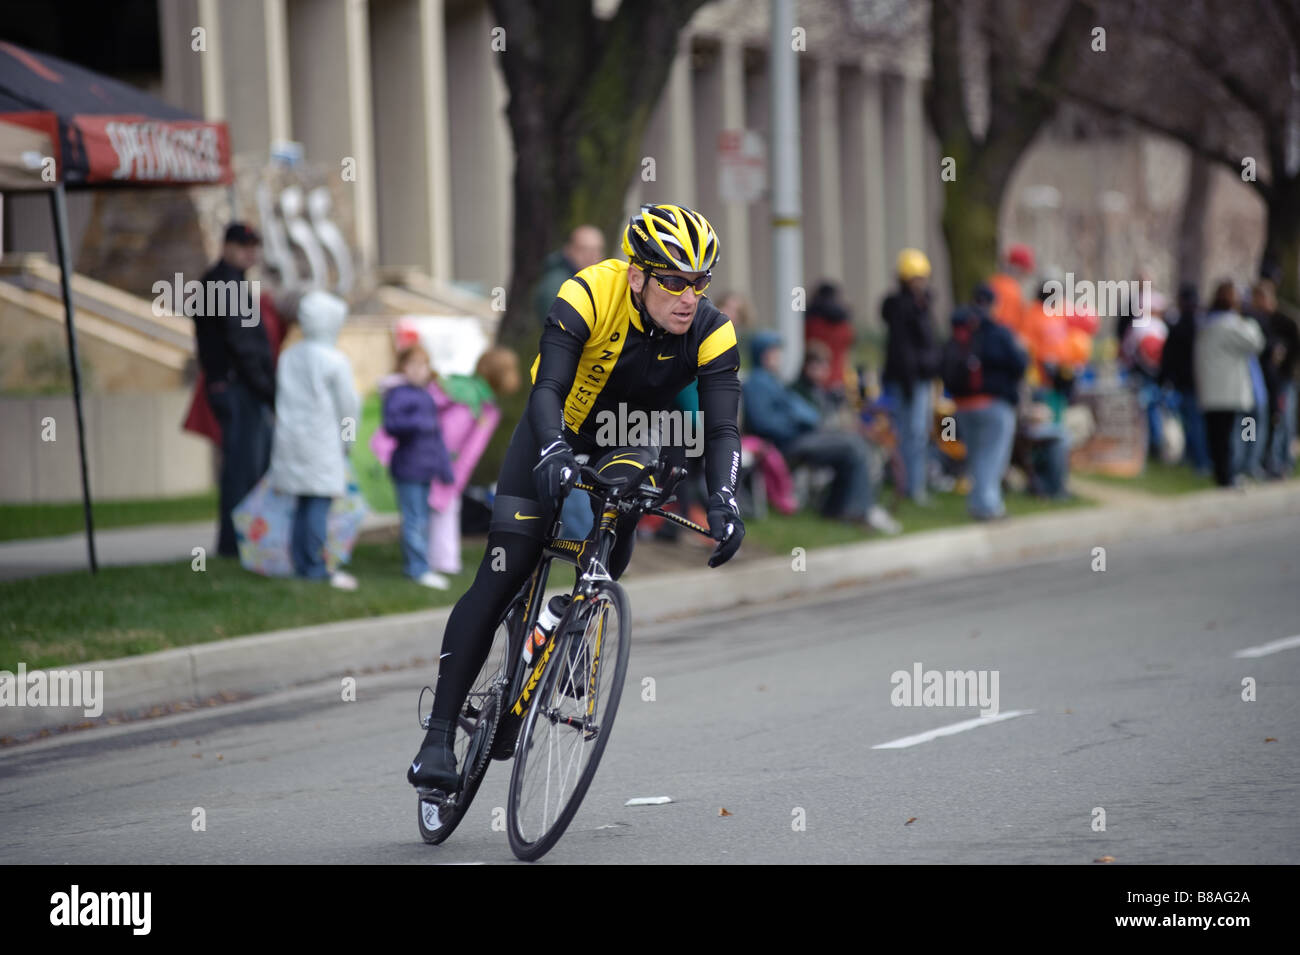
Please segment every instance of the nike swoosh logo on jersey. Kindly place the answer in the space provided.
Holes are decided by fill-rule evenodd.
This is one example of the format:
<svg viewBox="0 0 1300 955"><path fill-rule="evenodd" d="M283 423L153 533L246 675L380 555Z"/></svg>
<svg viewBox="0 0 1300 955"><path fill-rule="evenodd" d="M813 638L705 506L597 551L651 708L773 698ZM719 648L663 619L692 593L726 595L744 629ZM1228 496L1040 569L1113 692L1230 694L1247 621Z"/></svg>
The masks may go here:
<svg viewBox="0 0 1300 955"><path fill-rule="evenodd" d="M541 515L530 515L526 516L521 514L517 511L515 515L515 520L539 519Z"/></svg>
<svg viewBox="0 0 1300 955"><path fill-rule="evenodd" d="M675 357L671 355L666 356L664 355L658 355L658 360L667 360Z"/></svg>

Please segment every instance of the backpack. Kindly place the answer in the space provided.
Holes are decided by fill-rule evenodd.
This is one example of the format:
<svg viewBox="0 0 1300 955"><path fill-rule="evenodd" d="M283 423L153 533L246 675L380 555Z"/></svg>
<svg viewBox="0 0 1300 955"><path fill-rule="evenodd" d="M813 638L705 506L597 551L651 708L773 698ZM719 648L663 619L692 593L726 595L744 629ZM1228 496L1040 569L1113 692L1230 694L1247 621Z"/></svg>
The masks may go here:
<svg viewBox="0 0 1300 955"><path fill-rule="evenodd" d="M967 397L983 393L983 377L979 337L980 321L954 323L951 338L943 346L940 371L944 387L952 398Z"/></svg>

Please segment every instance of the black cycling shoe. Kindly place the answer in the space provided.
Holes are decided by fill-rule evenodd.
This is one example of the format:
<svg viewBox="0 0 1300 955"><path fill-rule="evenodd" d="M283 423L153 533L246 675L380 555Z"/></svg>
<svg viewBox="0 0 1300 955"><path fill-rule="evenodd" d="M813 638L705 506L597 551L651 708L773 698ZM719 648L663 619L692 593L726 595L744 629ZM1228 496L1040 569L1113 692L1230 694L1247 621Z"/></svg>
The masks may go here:
<svg viewBox="0 0 1300 955"><path fill-rule="evenodd" d="M455 724L444 720L430 720L429 733L424 744L408 769L407 780L418 789L438 790L448 794L454 793L459 787L460 779L453 747Z"/></svg>

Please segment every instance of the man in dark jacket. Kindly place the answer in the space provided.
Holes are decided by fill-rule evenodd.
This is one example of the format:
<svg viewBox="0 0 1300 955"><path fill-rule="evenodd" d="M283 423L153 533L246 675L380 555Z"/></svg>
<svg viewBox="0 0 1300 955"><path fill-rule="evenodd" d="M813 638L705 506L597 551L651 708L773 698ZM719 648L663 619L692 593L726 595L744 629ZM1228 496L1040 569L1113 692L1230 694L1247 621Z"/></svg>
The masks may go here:
<svg viewBox="0 0 1300 955"><path fill-rule="evenodd" d="M1251 312L1260 324L1265 336L1265 349L1259 358L1268 396L1269 422L1260 422L1261 433L1266 423L1269 429L1263 457L1263 465L1270 478L1287 477L1295 466L1290 447L1296 431L1297 365L1300 361L1300 331L1292 319L1279 310L1274 283L1269 278L1261 278L1253 290Z"/></svg>
<svg viewBox="0 0 1300 955"><path fill-rule="evenodd" d="M584 268L602 261L605 257L605 239L600 229L593 225L580 225L572 231L562 249L553 252L543 261L543 271L534 296L534 310L538 318L539 325L543 325L563 283Z"/></svg>
<svg viewBox="0 0 1300 955"><path fill-rule="evenodd" d="M1162 350L1159 383L1162 387L1170 387L1178 396L1178 404L1185 437L1185 460L1202 473L1209 474L1211 467L1203 418L1197 401L1193 359L1197 327L1201 319L1196 283L1186 282L1179 287L1176 309L1166 313L1164 319L1169 329L1167 339Z"/></svg>
<svg viewBox="0 0 1300 955"><path fill-rule="evenodd" d="M1000 485L1010 459L1015 433L1019 388L1029 360L1008 329L993 320L989 312L995 298L991 287L983 283L976 287L972 306L959 309L952 317L952 337L943 350L942 372L945 386L955 402L958 433L967 450L967 466L971 487L967 502L968 513L977 520L994 520L1006 515Z"/></svg>
<svg viewBox="0 0 1300 955"><path fill-rule="evenodd" d="M259 316L258 290L245 280L246 271L259 263L260 239L255 231L241 223L232 223L227 229L221 258L203 277L203 297L191 313L195 322L198 362L205 375L208 400L222 430L222 452L219 491L220 524L217 554L233 557L238 555L232 510L264 474L269 464L275 388L274 362L269 341Z"/></svg>
<svg viewBox="0 0 1300 955"><path fill-rule="evenodd" d="M887 331L886 359L881 377L885 393L895 407L906 478L906 494L922 505L927 502L926 485L927 455L931 421L931 382L937 375L937 354L930 311L928 283L931 271L927 257L917 249L905 249L899 254L897 265L900 288L882 302L882 315Z"/></svg>

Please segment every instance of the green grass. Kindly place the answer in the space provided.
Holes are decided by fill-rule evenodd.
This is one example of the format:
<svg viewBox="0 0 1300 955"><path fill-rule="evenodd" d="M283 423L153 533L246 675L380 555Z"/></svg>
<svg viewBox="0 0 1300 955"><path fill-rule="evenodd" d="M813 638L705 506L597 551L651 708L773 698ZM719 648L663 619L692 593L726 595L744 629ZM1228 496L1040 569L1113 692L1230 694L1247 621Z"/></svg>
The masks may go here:
<svg viewBox="0 0 1300 955"><path fill-rule="evenodd" d="M215 519L217 512L217 493L215 489L198 495L172 498L111 501L91 501L95 529L102 529L158 523L172 523ZM24 505L0 504L0 541L63 535L82 532L84 527L82 502L33 504Z"/></svg>
<svg viewBox="0 0 1300 955"><path fill-rule="evenodd" d="M6 609L0 624L0 668L12 671L21 659L30 669L115 658L268 631L449 605L467 589L482 556L483 540L471 539L462 546L464 568L446 592L422 588L402 576L397 540L358 543L349 569L359 578L360 589L352 593L337 591L322 583L260 577L242 569L237 561L211 557L204 572L193 571L188 562L102 568L97 576L79 572L0 582L0 605ZM860 527L801 513L789 517L777 515L746 525L752 541L770 553L788 554L793 547L859 542L874 537ZM969 523L963 497L953 494L936 494L933 508L922 509L907 501L898 510L906 533ZM1045 503L1020 494L1005 496L1009 514L1025 514L1091 502Z"/></svg>
<svg viewBox="0 0 1300 955"><path fill-rule="evenodd" d="M789 554L793 547L828 546L888 538L861 526L827 519L805 511L787 516L770 512L764 521L746 521L747 542L752 541L775 554ZM902 523L904 535L924 531L977 523L966 514L965 496L953 493L934 493L931 497L932 506L923 508L908 500L903 501L893 514ZM1066 508L1093 506L1095 502L1079 497L1066 501L1041 500L1025 493L1006 493L1003 498L1009 516L1023 516Z"/></svg>
<svg viewBox="0 0 1300 955"><path fill-rule="evenodd" d="M1080 475L1091 480L1161 496L1186 493L1211 489L1216 485L1211 476L1198 474L1192 467L1182 464L1172 465L1148 459L1144 472L1135 478L1128 478L1097 474ZM1300 476L1300 460L1291 476Z"/></svg>
<svg viewBox="0 0 1300 955"><path fill-rule="evenodd" d="M453 579L449 591L434 591L417 585L402 575L399 544L395 541L357 544L349 569L358 579L361 587L352 593L336 590L321 582L261 577L244 570L237 561L209 557L206 572L192 571L189 562L102 568L96 577L82 572L0 582L0 605L6 609L0 622L0 668L12 671L20 659L30 668L114 658L286 628L424 609L449 604L466 590L483 552L481 539L463 546L464 570Z"/></svg>
<svg viewBox="0 0 1300 955"><path fill-rule="evenodd" d="M1102 483L1162 496L1174 494L1180 494L1209 489L1215 486L1211 476L1202 476L1189 466L1166 464L1160 461L1148 460L1143 473L1133 478L1087 473L1079 476Z"/></svg>

